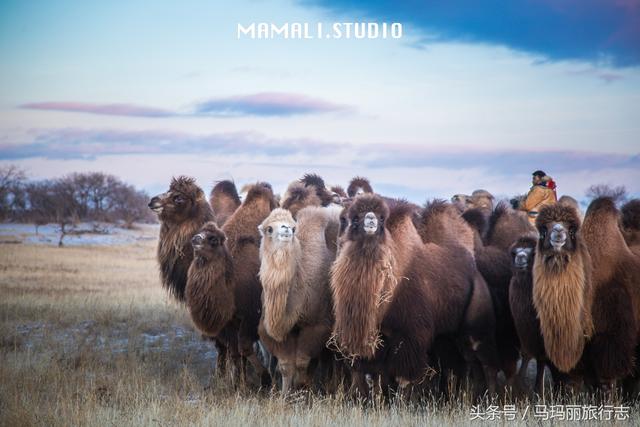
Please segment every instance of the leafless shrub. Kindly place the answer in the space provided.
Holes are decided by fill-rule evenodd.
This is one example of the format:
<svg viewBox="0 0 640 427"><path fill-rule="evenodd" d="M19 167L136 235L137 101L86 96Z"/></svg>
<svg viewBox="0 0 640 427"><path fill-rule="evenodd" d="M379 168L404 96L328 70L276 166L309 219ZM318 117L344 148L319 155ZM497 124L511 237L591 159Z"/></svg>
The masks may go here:
<svg viewBox="0 0 640 427"><path fill-rule="evenodd" d="M627 191L625 186L617 186L613 187L607 184L594 184L589 187L586 191L585 196L590 200L600 197L609 197L613 199L617 203L624 203L627 199Z"/></svg>

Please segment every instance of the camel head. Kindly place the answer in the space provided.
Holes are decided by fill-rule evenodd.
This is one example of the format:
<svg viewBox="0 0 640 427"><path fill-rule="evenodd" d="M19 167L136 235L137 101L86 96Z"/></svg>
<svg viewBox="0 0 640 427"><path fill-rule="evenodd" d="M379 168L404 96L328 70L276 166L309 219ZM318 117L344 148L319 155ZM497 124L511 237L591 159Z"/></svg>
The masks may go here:
<svg viewBox="0 0 640 427"><path fill-rule="evenodd" d="M494 206L494 196L486 190L479 189L474 191L471 195L461 194L455 194L451 199L452 204L461 212L464 212L470 209L479 208L491 212Z"/></svg>
<svg viewBox="0 0 640 427"><path fill-rule="evenodd" d="M387 205L380 196L373 194L363 194L355 199L347 211L345 215L341 215L341 228L344 227L344 238L351 241L369 244L384 241L385 237L385 222L389 215L389 209Z"/></svg>
<svg viewBox="0 0 640 427"><path fill-rule="evenodd" d="M335 185L330 188L330 192L332 196L332 203L339 205L342 205L342 201L348 197L345 191L342 187L338 185Z"/></svg>
<svg viewBox="0 0 640 427"><path fill-rule="evenodd" d="M269 245L280 246L289 244L294 240L296 229L296 223L292 216L290 211L280 208L275 208L270 214L258 227L263 241L265 245Z"/></svg>
<svg viewBox="0 0 640 427"><path fill-rule="evenodd" d="M577 250L577 242L580 225L579 215L573 207L557 204L544 206L536 219L536 227L539 233L539 240L537 249L545 256L569 255Z"/></svg>
<svg viewBox="0 0 640 427"><path fill-rule="evenodd" d="M528 235L521 237L514 242L510 249L513 272L531 272L534 258L537 239L533 236Z"/></svg>
<svg viewBox="0 0 640 427"><path fill-rule="evenodd" d="M471 196L471 208L481 208L486 209L490 211L493 210L494 204L494 196L489 192L485 190L480 189L474 191Z"/></svg>
<svg viewBox="0 0 640 427"><path fill-rule="evenodd" d="M149 202L148 207L156 213L161 221L177 224L197 216L203 201L207 204L205 198L204 192L195 182L195 178L181 176L172 180L168 191L164 193L154 196Z"/></svg>
<svg viewBox="0 0 640 427"><path fill-rule="evenodd" d="M470 196L463 194L455 194L455 195L451 197L451 201L454 206L461 212L463 212L469 209L470 201Z"/></svg>
<svg viewBox="0 0 640 427"><path fill-rule="evenodd" d="M199 232L192 237L191 242L194 252L194 257L206 260L211 260L225 251L224 242L225 244L226 237L223 231L212 221L205 224L199 231Z"/></svg>

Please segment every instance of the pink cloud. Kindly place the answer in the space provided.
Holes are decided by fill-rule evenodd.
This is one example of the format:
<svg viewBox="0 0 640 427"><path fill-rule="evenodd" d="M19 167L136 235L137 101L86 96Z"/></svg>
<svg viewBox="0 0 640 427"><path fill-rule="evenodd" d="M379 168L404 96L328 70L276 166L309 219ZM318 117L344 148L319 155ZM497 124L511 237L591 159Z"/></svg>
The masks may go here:
<svg viewBox="0 0 640 427"><path fill-rule="evenodd" d="M167 117L177 115L170 111L157 108L130 104L103 104L72 102L41 102L39 103L31 103L20 105L21 108L29 109L86 113L102 115L119 116L144 117Z"/></svg>
<svg viewBox="0 0 640 427"><path fill-rule="evenodd" d="M257 116L268 117L316 114L334 112L345 112L354 111L353 107L330 102L322 99L301 94L291 93L265 92L253 94L209 99L193 105L193 107L183 112L133 104L119 103L105 104L78 102L38 102L19 105L24 109L72 112L114 116L154 118L173 117L211 116L220 117Z"/></svg>

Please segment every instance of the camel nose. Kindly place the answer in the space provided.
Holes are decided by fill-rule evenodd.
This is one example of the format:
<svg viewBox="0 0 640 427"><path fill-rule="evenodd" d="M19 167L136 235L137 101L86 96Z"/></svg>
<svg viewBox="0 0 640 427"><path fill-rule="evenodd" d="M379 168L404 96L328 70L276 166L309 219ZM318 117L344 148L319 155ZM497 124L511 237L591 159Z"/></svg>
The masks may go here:
<svg viewBox="0 0 640 427"><path fill-rule="evenodd" d="M157 196L153 196L155 197L151 198L150 202L148 203L148 207L152 209L158 205L159 203L159 197Z"/></svg>
<svg viewBox="0 0 640 427"><path fill-rule="evenodd" d="M373 234L377 231L378 227L378 222L377 217L374 212L369 212L365 215L364 222L364 231L368 234Z"/></svg>
<svg viewBox="0 0 640 427"><path fill-rule="evenodd" d="M204 236L201 234L197 234L192 237L191 242L193 246L199 246L203 245L204 241Z"/></svg>
<svg viewBox="0 0 640 427"><path fill-rule="evenodd" d="M278 232L278 239L286 241L290 240L293 236L294 232L294 228L283 224L279 227Z"/></svg>
<svg viewBox="0 0 640 427"><path fill-rule="evenodd" d="M517 266L522 266L526 265L527 261L527 255L523 253L519 253L516 255L515 262Z"/></svg>

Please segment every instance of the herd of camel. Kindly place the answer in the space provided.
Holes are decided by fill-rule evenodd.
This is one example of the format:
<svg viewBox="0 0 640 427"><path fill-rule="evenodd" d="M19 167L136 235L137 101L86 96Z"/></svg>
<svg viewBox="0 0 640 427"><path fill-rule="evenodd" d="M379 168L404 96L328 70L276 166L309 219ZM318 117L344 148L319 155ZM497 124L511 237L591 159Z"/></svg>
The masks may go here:
<svg viewBox="0 0 640 427"><path fill-rule="evenodd" d="M427 389L447 393L453 378L470 383L480 393L496 393L508 386L524 390L528 364L534 358L538 369L533 392L543 394L545 366L551 373L554 390L623 390L637 396L640 373L640 311L640 200L634 198L620 209L610 197L593 199L584 216L570 197L541 209L534 228L524 214L504 202L495 203L490 193L480 190L469 196L455 195L450 202L436 199L421 206L375 193L367 179L356 176L345 191L340 187L327 187L321 177L311 173L290 184L283 196L276 196L268 183L260 182L242 188L242 199L232 181L218 181L208 198L192 177L174 177L167 192L153 197L149 204L161 223L157 254L163 286L187 308L197 330L214 341L218 351L217 368L235 383L241 380L256 387L278 386L284 394L302 388L318 387L330 393L340 386L360 395Z"/></svg>

